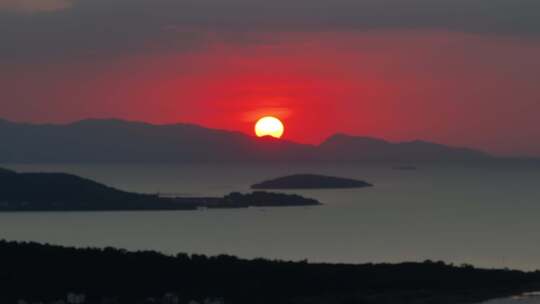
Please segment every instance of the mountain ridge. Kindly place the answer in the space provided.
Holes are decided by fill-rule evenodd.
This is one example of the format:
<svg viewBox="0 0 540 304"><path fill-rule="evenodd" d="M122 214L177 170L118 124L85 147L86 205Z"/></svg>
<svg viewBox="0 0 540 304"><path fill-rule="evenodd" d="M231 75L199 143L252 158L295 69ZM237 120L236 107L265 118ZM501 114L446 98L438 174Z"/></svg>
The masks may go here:
<svg viewBox="0 0 540 304"><path fill-rule="evenodd" d="M318 146L324 153L320 156L331 155L336 156L338 153L340 158L347 159L353 159L356 157L360 159L379 160L412 161L422 161L427 160L432 161L440 159L453 160L491 158L492 156L483 152L469 148L457 147L452 147L445 145L416 139L411 141L393 142L377 138L365 136L355 136L342 133L338 133L331 136Z"/></svg>
<svg viewBox="0 0 540 304"><path fill-rule="evenodd" d="M475 160L492 158L489 154L468 148L453 147L419 140L402 142L393 142L373 137L348 135L344 133L336 133L317 145L304 144L291 141L271 138L257 138L240 132L209 128L190 123L158 124L118 119L86 119L64 124L43 124L21 123L0 120L0 136L6 144L0 146L0 162L144 162L255 161L370 161L374 160L399 161Z"/></svg>

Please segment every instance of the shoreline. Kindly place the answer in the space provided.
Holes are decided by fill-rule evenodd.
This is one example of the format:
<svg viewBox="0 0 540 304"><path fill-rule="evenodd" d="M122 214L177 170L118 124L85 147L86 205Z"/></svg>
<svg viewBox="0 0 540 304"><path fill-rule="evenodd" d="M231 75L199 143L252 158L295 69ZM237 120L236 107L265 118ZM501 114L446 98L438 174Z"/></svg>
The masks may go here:
<svg viewBox="0 0 540 304"><path fill-rule="evenodd" d="M75 175L64 173L19 173L15 171L0 168L0 182L4 187L0 193L0 212L13 211L130 211L157 210L196 210L202 208L212 209L217 208L277 207L292 206L305 206L320 205L321 203L314 199L293 194L259 191L255 191L248 193L232 192L222 197L165 197L154 194L144 194L124 191Z"/></svg>

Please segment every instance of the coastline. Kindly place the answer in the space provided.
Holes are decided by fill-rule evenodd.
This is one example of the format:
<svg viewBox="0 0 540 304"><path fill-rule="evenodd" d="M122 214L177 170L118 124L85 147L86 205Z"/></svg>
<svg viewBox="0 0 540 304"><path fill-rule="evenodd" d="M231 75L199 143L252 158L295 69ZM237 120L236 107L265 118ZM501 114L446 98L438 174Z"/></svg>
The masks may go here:
<svg viewBox="0 0 540 304"><path fill-rule="evenodd" d="M273 207L321 205L319 201L293 194L258 191L248 193L232 192L222 197L167 197L151 194L144 194L124 191L75 175L64 173L22 173L0 168L0 183L4 186L0 190L0 212L13 211L136 211L163 210L196 210L202 208L212 209L221 208Z"/></svg>

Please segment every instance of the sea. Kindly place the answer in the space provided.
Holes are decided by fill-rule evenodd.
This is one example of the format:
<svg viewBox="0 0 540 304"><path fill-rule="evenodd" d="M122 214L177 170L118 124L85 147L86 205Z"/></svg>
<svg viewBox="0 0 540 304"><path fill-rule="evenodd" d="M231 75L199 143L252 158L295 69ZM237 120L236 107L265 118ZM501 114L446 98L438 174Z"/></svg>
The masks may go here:
<svg viewBox="0 0 540 304"><path fill-rule="evenodd" d="M335 190L305 190L285 191L320 200L324 205L305 207L277 207L184 211L76 212L20 212L0 213L0 239L46 243L82 247L117 247L133 250L154 250L168 254L181 252L212 255L228 254L246 258L263 258L287 260L307 260L312 262L353 263L440 260L458 265L465 263L484 268L540 269L540 161L501 161L476 163L416 163L416 170L398 170L399 163L355 163L181 164L4 164L0 166L24 172L65 172L79 175L123 190L181 196L221 196L233 191L248 192L251 184L284 175L300 173L322 174L359 179L375 184L370 188Z"/></svg>

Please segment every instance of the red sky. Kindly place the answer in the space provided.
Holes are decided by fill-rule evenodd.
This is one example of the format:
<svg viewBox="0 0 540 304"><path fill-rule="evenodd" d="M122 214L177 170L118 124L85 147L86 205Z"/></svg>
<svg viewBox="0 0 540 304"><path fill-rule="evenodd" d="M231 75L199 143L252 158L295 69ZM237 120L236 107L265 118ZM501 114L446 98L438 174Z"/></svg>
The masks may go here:
<svg viewBox="0 0 540 304"><path fill-rule="evenodd" d="M286 127L285 138L300 142L317 143L335 132L381 137L391 140L423 139L448 144L478 148L504 155L540 155L540 129L537 122L540 111L540 39L509 35L491 35L443 29L342 29L338 31L265 31L238 38L233 34L207 32L203 42L182 51L154 46L152 40L148 41L144 52L113 53L104 55L93 49L75 55L4 61L0 73L0 117L18 121L41 122L66 122L86 118L112 117L160 123L189 122L211 127L241 131L251 134L255 120L262 115L275 115L283 120Z"/></svg>

